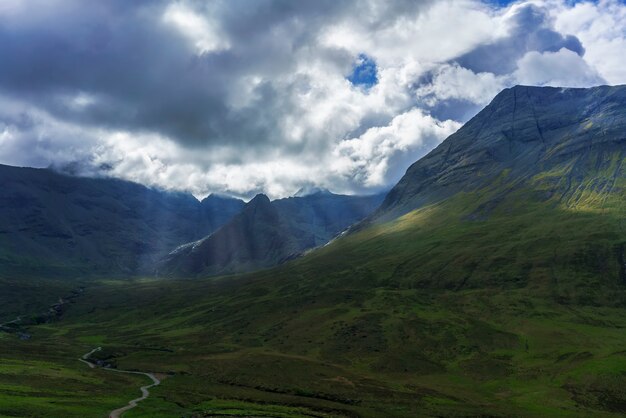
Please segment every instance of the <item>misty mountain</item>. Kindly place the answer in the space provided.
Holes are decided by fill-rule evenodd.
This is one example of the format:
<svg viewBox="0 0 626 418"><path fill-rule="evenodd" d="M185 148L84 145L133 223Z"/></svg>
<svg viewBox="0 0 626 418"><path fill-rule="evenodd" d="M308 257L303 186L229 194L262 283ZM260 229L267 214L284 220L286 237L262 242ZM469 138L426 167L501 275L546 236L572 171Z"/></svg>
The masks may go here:
<svg viewBox="0 0 626 418"><path fill-rule="evenodd" d="M243 207L244 201L212 195L201 201L188 194L161 191L130 182L114 179L73 177L45 169L21 168L0 165L0 272L40 275L137 274L153 267L154 261L177 246L210 233L225 223Z"/></svg>
<svg viewBox="0 0 626 418"><path fill-rule="evenodd" d="M308 249L325 244L354 223L359 221L376 209L383 199L383 194L368 196L355 196L337 195L322 189L317 189L307 193L301 193L297 196L271 201L265 195L259 194L247 204L241 212L225 225L210 235L200 240L179 247L162 260L157 271L158 275L175 276L205 276L249 271L274 265L299 255Z"/></svg>

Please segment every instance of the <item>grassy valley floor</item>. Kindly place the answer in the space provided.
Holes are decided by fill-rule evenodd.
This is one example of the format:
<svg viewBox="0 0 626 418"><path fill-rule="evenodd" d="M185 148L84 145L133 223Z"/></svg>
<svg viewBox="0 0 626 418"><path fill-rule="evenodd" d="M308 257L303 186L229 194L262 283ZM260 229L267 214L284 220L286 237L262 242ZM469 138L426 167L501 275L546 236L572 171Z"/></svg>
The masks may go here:
<svg viewBox="0 0 626 418"><path fill-rule="evenodd" d="M478 290L432 293L425 297L422 291L380 289L371 297L341 295L345 300L329 307L319 293L318 306L299 317L296 307L286 303L283 322L270 319L253 325L256 330L225 335L206 332L200 325L202 316L220 310L213 303L186 308L186 315L159 313L158 301L175 291L161 281L137 284L106 284L91 289L59 322L31 327L32 339L24 342L9 334L2 334L0 353L0 410L4 416L103 416L136 396L146 377L121 375L87 367L76 359L96 345L105 349L95 355L121 368L162 373L165 377L149 398L124 416L131 417L186 416L571 416L619 416L626 412L626 318L624 309L564 306L529 297L523 290L496 291ZM146 319L133 318L135 310L129 306L115 322L106 319L113 302L146 303L152 307ZM178 296L212 291L210 284L177 283ZM243 319L236 317L222 320L233 325ZM263 302L250 308L263 312Z"/></svg>

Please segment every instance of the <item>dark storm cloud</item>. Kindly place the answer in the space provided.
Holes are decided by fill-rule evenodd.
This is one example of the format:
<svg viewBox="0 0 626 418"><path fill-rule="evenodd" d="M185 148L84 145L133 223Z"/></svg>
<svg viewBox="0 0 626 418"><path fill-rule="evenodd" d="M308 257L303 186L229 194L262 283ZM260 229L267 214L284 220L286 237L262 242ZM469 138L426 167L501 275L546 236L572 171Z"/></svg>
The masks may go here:
<svg viewBox="0 0 626 418"><path fill-rule="evenodd" d="M508 19L508 34L494 41L480 44L468 52L449 61L448 65L458 66L476 73L486 73L507 78L518 68L518 63L528 52L532 51L540 53L555 52L565 49L572 51L579 56L583 56L585 51L580 40L575 36L562 34L554 30L552 19L547 9L534 4L518 5ZM441 120L451 119L465 121L477 113L486 103L465 97L448 97L444 100L438 100L434 93L421 98L430 100L430 104L424 104L434 116ZM440 71L439 67L422 75L415 84L417 88L437 82L436 76ZM597 80L602 81L598 76Z"/></svg>
<svg viewBox="0 0 626 418"><path fill-rule="evenodd" d="M408 164L423 155L491 99L500 89L519 82L587 85L600 79L594 72L601 66L616 79L622 73L620 60L602 60L604 48L613 51L610 56L621 56L620 36L608 32L597 42L597 31L587 31L589 10L572 10L572 6L558 0L532 1L549 9L520 2L500 9L475 0L426 1L336 0L301 1L279 0L148 0L0 0L0 163L68 168L74 173L101 173L168 188L191 190L198 195L217 192L249 196L250 191L263 191L275 197L287 195L315 179L316 185L343 192L378 190L395 182ZM619 8L610 0L599 6L581 5L602 10L603 16L617 16L613 27L621 28ZM564 27L586 32L586 55L579 39L562 31ZM557 28L555 10L572 13ZM358 70L365 56L371 61L362 75Z"/></svg>
<svg viewBox="0 0 626 418"><path fill-rule="evenodd" d="M223 99L230 78L241 72L241 59L236 52L220 53L209 56L195 56L187 41L173 30L160 22L164 4L139 5L126 1L127 6L99 1L99 5L92 4L72 5L57 11L43 21L5 24L0 27L0 56L11 57L0 68L0 86L3 92L29 98L43 105L54 114L80 123L101 124L121 129L143 129L162 132L184 142L211 140L225 134L229 126L241 123L229 114ZM87 108L76 110L65 104L66 96L83 91L94 95L97 102ZM231 138L236 139L242 135L230 131Z"/></svg>
<svg viewBox="0 0 626 418"><path fill-rule="evenodd" d="M191 89L192 78L197 77L189 67L188 49L182 40L153 22L162 4L151 3L147 6L131 2L132 8L118 3L68 3L57 10L44 10L40 19L27 19L23 21L5 22L0 27L0 56L10 57L0 68L0 87L4 92L39 102L54 114L79 122L141 127L145 123L149 127L162 118L166 107L176 115L177 100L184 94L194 93L187 98L192 105L210 102L204 95L199 101L198 87ZM75 110L65 105L62 99L82 91L95 95L99 102L85 109Z"/></svg>
<svg viewBox="0 0 626 418"><path fill-rule="evenodd" d="M518 8L511 18L510 34L505 37L494 42L481 45L455 60L458 64L475 72L489 72L499 75L510 73L516 69L517 61L526 53L530 51L545 52L555 52L563 48L569 49L579 55L584 55L584 49L579 39L574 36L561 34L552 29L550 23L550 17L547 10L532 4L528 4Z"/></svg>
<svg viewBox="0 0 626 418"><path fill-rule="evenodd" d="M199 54L184 36L162 21L167 4L161 1L141 2L114 1L66 2L37 10L23 10L11 20L0 21L0 56L8 57L0 67L0 92L35 102L57 117L81 124L100 125L116 129L159 132L187 146L228 143L252 145L279 140L276 115L293 106L285 92L298 88L297 83L288 82L278 85L266 80L255 87L253 100L241 109L228 106L228 97L238 79L245 76L295 72L294 54L304 54L318 34L318 29L357 11L366 17L372 13L369 3L341 1L290 2L272 1L192 2L191 6L196 13L211 13L229 48ZM384 14L373 17L370 25L392 24L395 18L407 12L415 12L424 2L404 1L384 9ZM344 51L327 50L324 59L337 61L338 69L348 68L354 57ZM71 96L81 92L93 96L93 104L81 107L71 105Z"/></svg>

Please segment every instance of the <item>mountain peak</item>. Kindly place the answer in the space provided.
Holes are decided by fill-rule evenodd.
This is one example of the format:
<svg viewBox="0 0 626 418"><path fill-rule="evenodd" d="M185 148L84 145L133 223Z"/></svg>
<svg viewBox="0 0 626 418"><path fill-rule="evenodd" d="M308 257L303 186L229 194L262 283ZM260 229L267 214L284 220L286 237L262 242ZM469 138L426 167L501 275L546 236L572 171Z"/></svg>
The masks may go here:
<svg viewBox="0 0 626 418"><path fill-rule="evenodd" d="M602 153L623 153L626 140L623 134L626 129L626 86L601 86L590 88L569 88L516 86L500 92L489 105L431 152L411 166L397 185L392 189L374 217L382 221L392 219L419 207L442 200L462 191L470 191L492 186L495 181L505 175L510 186L529 182L540 173L552 170L584 170L585 164L600 164Z"/></svg>
<svg viewBox="0 0 626 418"><path fill-rule="evenodd" d="M294 194L293 198L294 197L304 197L312 195L323 194L332 194L328 189L315 186L305 186L301 188Z"/></svg>
<svg viewBox="0 0 626 418"><path fill-rule="evenodd" d="M201 202L222 201L237 201L240 200L234 197L223 194L217 193L211 193L203 199L202 198Z"/></svg>
<svg viewBox="0 0 626 418"><path fill-rule="evenodd" d="M244 219L252 219L263 220L263 222L268 222L273 223L279 221L279 215L266 194L258 194L246 204L241 212L237 217Z"/></svg>
<svg viewBox="0 0 626 418"><path fill-rule="evenodd" d="M269 204L271 203L270 200L267 195L263 194L264 193L259 193L252 199L248 202L246 206L251 206Z"/></svg>

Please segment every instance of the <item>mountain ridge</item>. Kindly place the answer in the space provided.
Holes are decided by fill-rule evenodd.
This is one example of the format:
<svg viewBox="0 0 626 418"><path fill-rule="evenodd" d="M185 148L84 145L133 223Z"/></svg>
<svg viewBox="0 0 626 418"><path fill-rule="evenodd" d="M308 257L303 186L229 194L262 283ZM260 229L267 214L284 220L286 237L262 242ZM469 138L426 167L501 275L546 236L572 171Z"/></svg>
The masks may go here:
<svg viewBox="0 0 626 418"><path fill-rule="evenodd" d="M496 179L503 170L510 170L510 175L516 177L516 181L528 181L531 173L525 172L523 168L534 167L536 162L543 164L544 169L553 168L563 163L563 159L579 151L612 141L617 148L625 139L626 123L612 114L626 105L626 86L617 86L601 86L589 89L545 87L515 86L499 93L488 106L424 157L410 166L401 180L390 191L379 209L369 217L366 223L389 220L424 205L445 199L462 190L475 190ZM602 139L585 143L583 139L591 133ZM492 120L502 120L500 126L493 126ZM532 143L540 143L540 147L531 147Z"/></svg>

